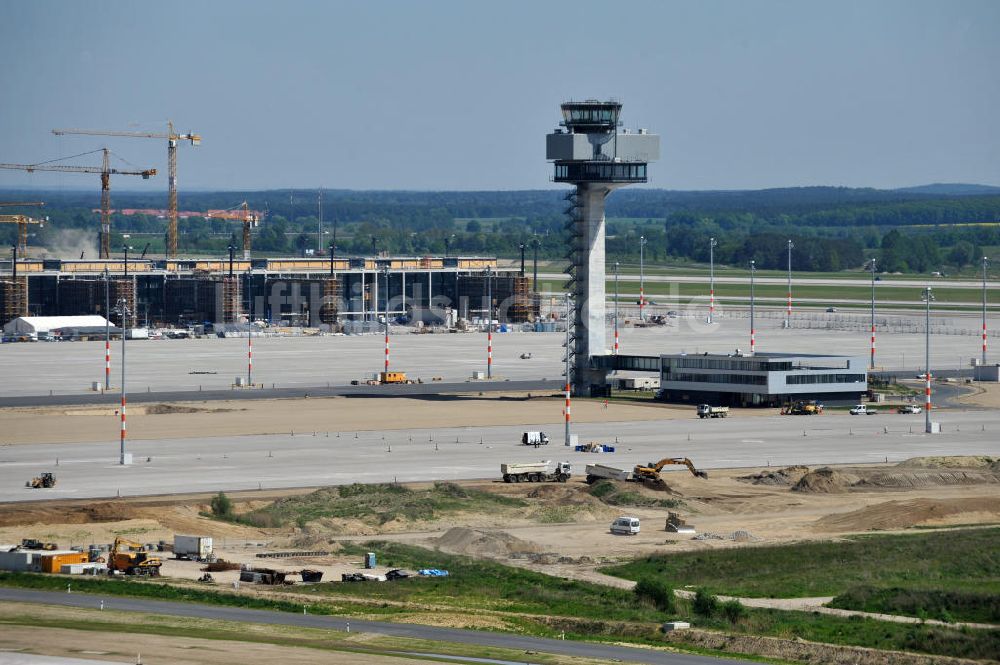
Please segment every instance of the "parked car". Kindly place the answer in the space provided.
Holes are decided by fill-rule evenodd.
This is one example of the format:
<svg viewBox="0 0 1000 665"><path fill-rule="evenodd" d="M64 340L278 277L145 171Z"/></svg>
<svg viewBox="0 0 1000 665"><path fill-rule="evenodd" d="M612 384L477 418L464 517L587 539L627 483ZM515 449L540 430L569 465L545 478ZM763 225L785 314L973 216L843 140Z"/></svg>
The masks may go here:
<svg viewBox="0 0 1000 665"><path fill-rule="evenodd" d="M874 415L878 412L874 409L870 409L864 404L858 404L850 409L850 415Z"/></svg>
<svg viewBox="0 0 1000 665"><path fill-rule="evenodd" d="M902 405L897 408L897 413L904 414L918 414L922 413L922 407L918 405L912 404L905 404L907 405Z"/></svg>
<svg viewBox="0 0 1000 665"><path fill-rule="evenodd" d="M640 522L639 518L631 516L623 516L618 518L611 524L610 529L611 533L625 535L636 535L640 533Z"/></svg>
<svg viewBox="0 0 1000 665"><path fill-rule="evenodd" d="M826 307L826 312L830 313L834 313L837 312L837 308L835 307L828 307L827 309Z"/></svg>

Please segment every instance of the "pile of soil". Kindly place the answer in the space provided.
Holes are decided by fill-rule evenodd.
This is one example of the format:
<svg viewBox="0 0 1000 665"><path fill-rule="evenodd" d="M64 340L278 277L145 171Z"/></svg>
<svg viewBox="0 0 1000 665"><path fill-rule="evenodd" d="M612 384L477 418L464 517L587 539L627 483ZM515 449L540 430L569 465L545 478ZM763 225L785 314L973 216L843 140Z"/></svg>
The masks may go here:
<svg viewBox="0 0 1000 665"><path fill-rule="evenodd" d="M868 491L882 489L912 489L947 486L1000 484L1000 472L983 468L975 469L910 466L912 467L897 466L888 468L864 469L834 469L824 467L806 474L792 487L792 491L818 493L836 493L858 490Z"/></svg>
<svg viewBox="0 0 1000 665"><path fill-rule="evenodd" d="M950 468L973 469L1000 471L1000 458L985 456L953 456L949 457L916 457L901 462L896 466L904 468Z"/></svg>
<svg viewBox="0 0 1000 665"><path fill-rule="evenodd" d="M792 486L798 483L809 471L808 467L799 465L795 465L780 469L776 471L763 471L759 473L735 478L744 482L749 482L754 485L777 486Z"/></svg>
<svg viewBox="0 0 1000 665"><path fill-rule="evenodd" d="M213 408L195 407L172 404L154 404L143 407L145 415L189 414L196 413L219 413L236 411L236 409L228 408Z"/></svg>
<svg viewBox="0 0 1000 665"><path fill-rule="evenodd" d="M99 522L113 522L141 518L140 511L130 504L120 501L106 501L80 505L62 505L50 503L26 505L7 504L0 513L0 527L49 524L83 524Z"/></svg>
<svg viewBox="0 0 1000 665"><path fill-rule="evenodd" d="M476 557L507 558L514 554L536 554L541 552L542 548L535 544L518 538L502 531L490 531L460 527L454 527L432 541L438 549L455 554L461 554Z"/></svg>
<svg viewBox="0 0 1000 665"><path fill-rule="evenodd" d="M839 470L828 467L822 467L806 474L792 487L792 491L815 493L838 493L847 491L862 478L845 470Z"/></svg>
<svg viewBox="0 0 1000 665"><path fill-rule="evenodd" d="M922 498L904 501L888 501L846 513L825 516L814 523L814 529L822 533L899 529L922 525L942 525L967 523L979 521L983 516L992 516L993 520L1000 518L1000 499L993 497L973 497L958 499L928 499Z"/></svg>

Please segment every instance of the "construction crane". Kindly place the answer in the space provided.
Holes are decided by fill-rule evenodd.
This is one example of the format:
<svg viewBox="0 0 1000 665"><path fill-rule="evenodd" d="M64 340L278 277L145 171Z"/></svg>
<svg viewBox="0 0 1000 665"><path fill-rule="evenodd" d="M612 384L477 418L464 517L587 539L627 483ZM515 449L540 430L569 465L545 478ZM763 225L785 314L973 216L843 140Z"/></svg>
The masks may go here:
<svg viewBox="0 0 1000 665"><path fill-rule="evenodd" d="M87 173L100 173L102 186L101 195L101 214L100 259L110 259L110 175L133 175L140 176L144 179L148 179L157 173L156 169L125 170L110 167L110 150L102 147L103 159L102 166L98 167L90 166L73 166L50 163L58 160L52 160L36 164L22 164L0 163L0 168L8 169L23 170L31 173L37 171ZM100 151L93 151L78 156L92 154Z"/></svg>
<svg viewBox="0 0 1000 665"><path fill-rule="evenodd" d="M234 208L223 210L209 210L205 216L210 219L219 219L240 220L243 224L243 228L242 247L245 260L249 260L251 251L251 238L250 229L258 225L261 216L259 212L254 210L250 210L247 202L245 201Z"/></svg>
<svg viewBox="0 0 1000 665"><path fill-rule="evenodd" d="M45 220L37 220L24 215L17 214L13 215L0 215L0 223L18 223L18 238L17 242L18 250L24 257L26 254L27 246L28 224L38 224L41 226ZM37 207L44 206L44 202L0 202L0 207Z"/></svg>
<svg viewBox="0 0 1000 665"><path fill-rule="evenodd" d="M190 132L183 134L177 134L171 121L167 120L168 129L166 133L127 131L78 129L55 129L51 131L57 135L90 135L141 138L166 139L168 152L168 232L166 253L168 258L175 258L177 253L178 235L177 169L177 147L178 141L187 140L193 146L200 146L201 136Z"/></svg>

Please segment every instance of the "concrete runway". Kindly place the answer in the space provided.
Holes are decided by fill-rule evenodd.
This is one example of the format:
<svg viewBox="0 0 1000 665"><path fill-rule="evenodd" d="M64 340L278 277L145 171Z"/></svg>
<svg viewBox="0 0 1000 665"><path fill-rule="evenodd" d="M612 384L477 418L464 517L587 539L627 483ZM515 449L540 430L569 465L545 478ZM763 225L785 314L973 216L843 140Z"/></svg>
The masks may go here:
<svg viewBox="0 0 1000 665"><path fill-rule="evenodd" d="M254 382L276 388L343 386L382 369L384 344L380 335L254 339ZM129 393L191 391L194 400L199 390L229 390L236 376L246 376L246 339L209 338L198 340L144 340L127 343ZM0 344L0 396L47 395L85 395L92 381L104 381L104 342ZM397 328L391 339L392 368L429 383L434 376L446 382L465 382L476 371L486 371L486 335L482 333L416 335ZM708 352L729 353L738 348L748 350L748 320L720 318L718 324L706 325L699 316L680 316L663 327L641 329L621 327L621 353L647 355ZM563 368L563 333L499 333L494 336L494 376L499 380L560 380ZM868 355L869 332L810 329L780 329L781 320L763 317L758 320L757 349L763 351ZM964 317L945 317L934 323L968 330L969 335L931 335L931 356L933 369L968 369L970 358L981 353L977 324ZM924 335L920 333L878 333L876 365L906 374L916 374L924 359ZM112 345L112 387L118 391L120 364L120 343ZM531 359L520 359L521 353L531 353Z"/></svg>
<svg viewBox="0 0 1000 665"><path fill-rule="evenodd" d="M243 490L319 486L336 484L498 478L502 462L528 462L546 459L572 462L576 474L581 476L587 463L603 463L626 468L665 457L686 456L705 468L893 462L924 455L1000 455L1000 410L934 411L933 419L942 423L942 434L924 435L924 415L851 416L829 413L822 416L760 416L711 420L683 420L582 424L572 426L580 442L597 441L618 444L615 454L574 453L562 445L563 427L557 421L543 427L554 443L536 449L519 445L521 427L455 428L337 432L337 413L331 410L329 432L298 432L278 435L129 441L135 464L126 468L118 465L118 440L105 443L11 445L0 447L0 502ZM47 490L24 489L24 481L45 470L58 475L58 487ZM348 399L340 407L351 408Z"/></svg>

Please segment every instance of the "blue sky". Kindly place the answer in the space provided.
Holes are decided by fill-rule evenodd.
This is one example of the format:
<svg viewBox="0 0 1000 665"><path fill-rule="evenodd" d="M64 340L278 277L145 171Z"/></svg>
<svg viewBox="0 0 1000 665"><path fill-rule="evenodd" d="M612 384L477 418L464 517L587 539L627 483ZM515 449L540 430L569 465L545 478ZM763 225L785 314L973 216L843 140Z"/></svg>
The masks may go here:
<svg viewBox="0 0 1000 665"><path fill-rule="evenodd" d="M544 160L544 136L559 122L558 104L568 98L613 97L623 100L625 125L648 128L662 136L662 160L651 169L651 187L676 189L736 189L808 185L896 187L933 182L1000 183L1000 1L671 2L411 2L69 2L4 0L0 5L0 93L0 162L35 162L108 146L133 164L166 170L165 148L159 141L52 136L52 127L159 130L170 117L180 129L202 133L202 146L180 148L180 189L335 188L366 189L548 189L551 168ZM97 187L96 176L28 174L0 169L0 186ZM113 189L166 189L164 178L118 178Z"/></svg>

